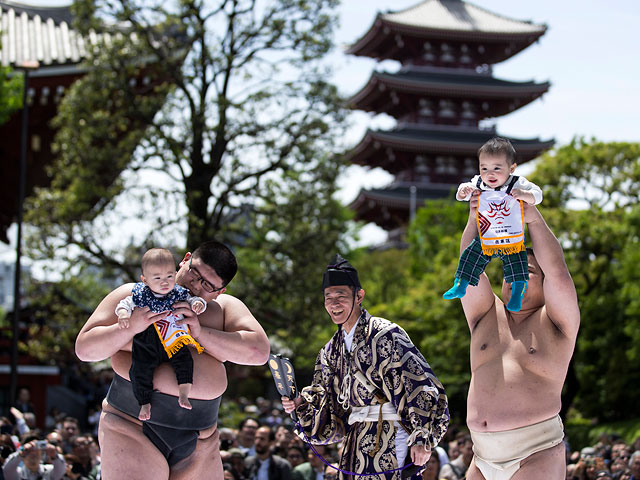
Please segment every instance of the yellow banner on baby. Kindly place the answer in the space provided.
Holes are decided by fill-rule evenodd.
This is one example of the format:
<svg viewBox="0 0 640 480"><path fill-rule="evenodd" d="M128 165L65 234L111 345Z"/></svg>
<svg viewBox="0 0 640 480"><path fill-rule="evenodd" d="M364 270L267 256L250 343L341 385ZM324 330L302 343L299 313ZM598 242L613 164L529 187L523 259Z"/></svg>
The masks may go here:
<svg viewBox="0 0 640 480"><path fill-rule="evenodd" d="M510 195L500 191L483 191L479 197L477 216L477 223L480 236L483 254L490 256L500 254L513 254L525 250L524 239L524 216L522 204Z"/></svg>
<svg viewBox="0 0 640 480"><path fill-rule="evenodd" d="M176 321L182 319L182 316L177 316L170 313L165 317L158 321L154 322L154 326L158 335L169 358L180 350L184 346L190 344L196 348L199 354L203 352L204 348L191 336L187 325L176 326Z"/></svg>

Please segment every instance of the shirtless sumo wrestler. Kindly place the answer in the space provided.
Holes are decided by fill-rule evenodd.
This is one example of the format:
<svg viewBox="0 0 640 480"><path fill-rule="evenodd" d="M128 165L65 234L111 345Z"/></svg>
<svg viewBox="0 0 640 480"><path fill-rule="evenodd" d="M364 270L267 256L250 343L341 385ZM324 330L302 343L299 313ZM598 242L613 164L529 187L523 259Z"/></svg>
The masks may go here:
<svg viewBox="0 0 640 480"><path fill-rule="evenodd" d="M269 342L264 331L243 302L232 296L224 294L224 283L213 268L203 262L196 249L192 258L191 253L186 254L177 273L176 282L190 290L191 294L204 298L209 303L206 312L198 317L191 310L186 302L176 304L175 313L184 315L182 322L188 324L193 336L205 350L200 356L192 351L194 363L194 378L190 398L197 400L217 400L227 387L226 371L222 363L226 361L247 365L260 365L266 363L269 352ZM115 408L105 400L100 421L99 438L101 449L102 477L106 480L118 480L123 478L184 480L194 478L223 478L223 473L216 425L200 431L192 454L170 466L167 459L142 431L142 424L138 419ZM99 305L81 330L76 341L76 353L82 361L99 361L110 357L114 373L127 380L131 361L131 342L134 335L144 330L153 322L161 318L164 314L154 314L147 309L135 309L130 320L130 329L120 329L114 312L118 301L129 295L134 284L126 284L112 291ZM175 374L166 362L156 369L154 376L154 390L177 397L178 387ZM203 280L211 288L218 291L208 292L203 288ZM177 398L173 398L175 410L187 411L178 407Z"/></svg>
<svg viewBox="0 0 640 480"><path fill-rule="evenodd" d="M467 423L474 441L474 459L467 473L467 479L486 479L507 480L538 479L559 480L565 478L565 450L562 441L562 424L558 415L561 405L561 392L575 344L580 322L576 291L565 262L561 246L535 206L524 204L524 212L534 255L529 251L529 281L520 312L508 312L505 307L510 297L509 284L502 283L502 300L492 292L487 276L483 274L478 287L470 288L461 300L471 333L470 356L472 375L467 404ZM470 206L470 217L461 240L461 250L470 243L477 231L475 217L476 195Z"/></svg>

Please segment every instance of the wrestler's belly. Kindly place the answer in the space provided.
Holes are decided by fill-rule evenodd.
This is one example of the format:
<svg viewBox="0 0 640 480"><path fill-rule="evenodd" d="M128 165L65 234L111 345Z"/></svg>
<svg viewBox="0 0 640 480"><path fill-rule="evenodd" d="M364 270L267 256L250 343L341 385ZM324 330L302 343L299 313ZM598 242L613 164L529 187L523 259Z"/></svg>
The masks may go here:
<svg viewBox="0 0 640 480"><path fill-rule="evenodd" d="M481 432L502 431L533 424L550 418L559 413L561 404L560 395L564 376L557 380L542 377L524 369L516 362L492 362L478 367L472 374L467 403L467 425L472 430Z"/></svg>
<svg viewBox="0 0 640 480"><path fill-rule="evenodd" d="M223 364L207 354L198 354L191 348L194 364L194 380L189 397L193 399L209 400L219 397L227 389L227 382L226 371ZM178 387L175 372L169 363L163 363L156 370L154 374L154 388L163 393L178 396ZM112 369L121 376L129 380L129 371L131 364L131 353L127 351L120 351L111 357Z"/></svg>

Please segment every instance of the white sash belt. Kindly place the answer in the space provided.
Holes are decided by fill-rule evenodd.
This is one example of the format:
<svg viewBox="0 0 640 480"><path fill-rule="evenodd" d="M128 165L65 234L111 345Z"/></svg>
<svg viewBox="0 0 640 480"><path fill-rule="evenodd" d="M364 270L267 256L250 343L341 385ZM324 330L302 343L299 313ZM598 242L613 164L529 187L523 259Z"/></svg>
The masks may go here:
<svg viewBox="0 0 640 480"><path fill-rule="evenodd" d="M352 410L349 416L348 423L351 425L357 422L369 422L378 421L380 417L380 412L382 409L382 419L389 421L400 421L401 419L392 403L387 402L382 405L378 404L361 407L352 407Z"/></svg>

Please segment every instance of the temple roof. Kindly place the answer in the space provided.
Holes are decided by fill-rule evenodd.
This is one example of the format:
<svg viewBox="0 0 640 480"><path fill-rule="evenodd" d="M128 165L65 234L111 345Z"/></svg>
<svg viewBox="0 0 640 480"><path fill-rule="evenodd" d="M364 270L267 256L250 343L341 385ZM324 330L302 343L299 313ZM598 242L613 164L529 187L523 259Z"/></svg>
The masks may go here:
<svg viewBox="0 0 640 480"><path fill-rule="evenodd" d="M72 15L69 6L59 7L52 7L34 6L6 0L0 0L0 65L18 67L24 62L38 61L41 69L48 67L73 66L79 63L87 54L88 45L97 42L97 35L94 34L85 39L71 27ZM34 75L43 75L44 71L40 70Z"/></svg>
<svg viewBox="0 0 640 480"><path fill-rule="evenodd" d="M384 21L404 26L424 29L462 31L468 31L507 35L520 34L543 33L546 27L542 25L536 25L531 22L518 20L494 13L470 3L459 0L427 0L401 11L383 14L380 16Z"/></svg>
<svg viewBox="0 0 640 480"><path fill-rule="evenodd" d="M397 183L383 189L361 190L355 200L348 207L355 211L358 220L375 223L386 230L390 230L409 223L411 196L409 184ZM432 184L428 185L416 186L416 208L421 208L426 200L451 196L457 185Z"/></svg>
<svg viewBox="0 0 640 480"><path fill-rule="evenodd" d="M118 24L100 33L90 33L84 40L78 32L71 28L72 17L70 7L44 7L27 5L6 0L0 0L0 66L22 67L24 62L38 61L39 65L36 70L28 70L29 84L28 136L26 157L27 169L25 192L27 198L36 187L47 187L51 181L46 168L52 163L54 154L51 148L55 133L50 120L56 116L59 103L68 88L86 73L86 68L80 64L88 55L90 47L102 40L106 42L128 31ZM0 138L8 140L0 143L0 177L10 180L0 194L0 203L4 206L0 212L0 242L8 243L7 230L17 216L18 170L20 162L21 111L16 111L0 129ZM153 90L154 84L165 81L164 74L157 75L148 58L143 61L148 65L138 76L130 79L130 86L145 95ZM180 39L172 30L167 30L157 41L163 41L165 34ZM100 177L106 185L114 179L104 174ZM142 117L131 119L134 125L144 121ZM174 49L182 54L184 50ZM136 37L126 37L134 41Z"/></svg>
<svg viewBox="0 0 640 480"><path fill-rule="evenodd" d="M348 100L349 108L378 112L385 112L394 116L407 113L407 109L399 101L393 102L392 95L409 97L410 103L416 104L418 98L456 98L468 100L489 101L490 105L480 118L501 116L523 106L536 99L549 90L550 83L520 82L516 82L497 79L489 75L476 73L472 71L435 69L419 69L409 68L397 73L374 72L365 86Z"/></svg>
<svg viewBox="0 0 640 480"><path fill-rule="evenodd" d="M416 5L398 12L378 13L370 29L348 49L346 53L381 58L393 58L388 54L390 48L383 45L394 43L400 39L404 43L413 39L422 42L429 39L435 39L475 42L505 42L511 46L500 58L494 58L491 63L504 60L531 44L547 31L546 25L513 19L502 15L496 14L485 9L461 0L426 0Z"/></svg>
<svg viewBox="0 0 640 480"><path fill-rule="evenodd" d="M394 172L393 161L385 152L389 151L408 152L424 155L449 155L475 158L478 148L484 143L497 134L493 131L451 126L446 127L430 125L406 125L390 131L376 131L368 130L362 140L347 155L347 160L364 166L381 167L390 172ZM524 139L505 137L511 141L517 151L517 163L524 163L535 158L545 150L550 148L555 144L553 140L542 140L538 138Z"/></svg>

